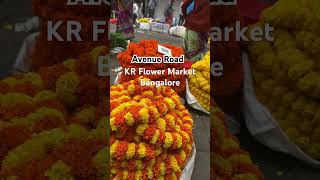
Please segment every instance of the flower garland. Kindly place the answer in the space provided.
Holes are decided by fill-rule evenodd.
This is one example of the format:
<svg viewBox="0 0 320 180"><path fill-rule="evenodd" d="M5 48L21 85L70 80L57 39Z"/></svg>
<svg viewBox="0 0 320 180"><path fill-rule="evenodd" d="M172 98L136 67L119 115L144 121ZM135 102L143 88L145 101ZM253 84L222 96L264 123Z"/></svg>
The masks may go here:
<svg viewBox="0 0 320 180"><path fill-rule="evenodd" d="M192 69L196 70L196 74L189 75L188 78L189 85L191 93L193 94L200 104L205 110L210 111L210 52L208 52L203 59L197 62L192 65Z"/></svg>
<svg viewBox="0 0 320 180"><path fill-rule="evenodd" d="M34 13L40 18L40 33L37 39L34 52L31 58L31 70L36 71L42 67L54 65L63 61L68 58L76 58L81 54L88 51L97 46L105 45L108 41L108 32L107 32L100 36L98 41L93 41L92 37L93 31L93 21L105 21L109 18L110 12L110 6L103 3L102 5L97 6L75 5L77 6L67 5L67 1L45 1L33 0L32 4ZM55 39L52 41L48 41L47 33L48 31L48 21L55 23L59 21L75 21L80 23L82 28L81 29L80 36L82 41L59 41ZM67 34L68 24L64 22L57 31L61 37L65 38ZM107 24L103 28L107 29Z"/></svg>
<svg viewBox="0 0 320 180"><path fill-rule="evenodd" d="M184 68L184 65L180 63L154 63L150 64L144 63L141 64L131 63L133 55L140 57L163 57L163 54L158 52L158 42L155 40L143 40L138 43L129 43L128 48L124 52L117 54L117 58L122 68L130 68L135 69L137 73L139 68L144 68L147 70L164 70L164 73L160 75L142 75L152 80L162 80L167 79L168 81L172 81L176 80L180 81L180 86L173 86L172 88L179 94L185 92L186 85L185 82L185 75L168 75L168 68L172 69L173 68L179 70ZM185 53L182 48L177 47L168 44L164 44L164 46L170 49L173 57L179 57ZM120 83L125 82L136 79L140 75L128 75L122 74L120 78Z"/></svg>
<svg viewBox="0 0 320 180"><path fill-rule="evenodd" d="M0 176L9 179L13 178L18 180L42 178L60 179L68 177L76 179L97 179L105 178L110 175L104 170L109 166L105 156L109 143L105 141L108 136L106 124L108 112L108 100L105 95L108 88L108 77L104 78L96 78L97 66L97 56L107 54L107 47L97 47L91 51L83 54L78 60L74 59L68 59L62 63L47 67L43 67L36 73L27 73L6 78L0 81L0 159L1 165Z"/></svg>
<svg viewBox="0 0 320 180"><path fill-rule="evenodd" d="M257 166L255 166L251 160L249 153L240 149L240 146L238 141L228 130L224 121L224 115L222 111L218 108L213 101L213 108L211 111L212 114L211 119L211 148L212 152L211 161L211 180L222 179L243 179L262 180L263 177Z"/></svg>
<svg viewBox="0 0 320 180"><path fill-rule="evenodd" d="M117 85L111 87L110 98L111 107L110 116L111 136L110 141L111 175L111 179L122 179L143 178L158 179L179 178L187 159L191 156L193 139L192 134L193 121L191 116L187 110L182 104L179 97L171 87L165 87L141 86L140 82L144 77L139 78Z"/></svg>

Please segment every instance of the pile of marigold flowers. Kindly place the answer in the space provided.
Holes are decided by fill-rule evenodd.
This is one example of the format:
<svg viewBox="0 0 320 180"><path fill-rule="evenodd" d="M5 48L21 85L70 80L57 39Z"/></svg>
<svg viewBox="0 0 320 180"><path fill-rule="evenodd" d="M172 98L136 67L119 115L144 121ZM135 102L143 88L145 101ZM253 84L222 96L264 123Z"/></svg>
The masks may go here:
<svg viewBox="0 0 320 180"><path fill-rule="evenodd" d="M193 64L191 68L196 70L196 74L189 75L188 77L188 81L191 93L193 94L200 104L205 110L210 111L210 52L208 52L203 59Z"/></svg>
<svg viewBox="0 0 320 180"><path fill-rule="evenodd" d="M213 101L213 106L211 110L211 169L211 180L230 180L228 179L236 180L260 180L264 179L260 171L256 165L254 165L250 157L249 153L241 149L238 140L228 130L226 124L224 120L224 115L222 111L218 108Z"/></svg>
<svg viewBox="0 0 320 180"><path fill-rule="evenodd" d="M108 177L108 157L109 142L106 142L107 136L107 99L105 95L108 85L109 78L100 78L96 77L97 59L97 55L105 55L108 53L106 47L98 47L90 52L82 55L78 60L74 59L69 59L60 64L40 69L37 73L28 73L6 78L0 81L0 167L1 165L0 175L1 179L31 180L36 179L103 179Z"/></svg>
<svg viewBox="0 0 320 180"><path fill-rule="evenodd" d="M223 75L214 77L214 86L211 86L215 92L215 100L219 103L221 108L231 114L241 107L237 107L237 104L240 104L240 94L243 81L243 72L241 50L241 42L236 40L236 33L237 32L233 31L229 33L230 40L225 40L219 41L211 42L213 51L212 56L214 62L220 62L223 66ZM242 18L240 14L238 5L231 5L227 6L210 6L211 19L215 19L212 26L217 27L221 29L230 28L235 28L237 21L240 21L242 26Z"/></svg>
<svg viewBox="0 0 320 180"><path fill-rule="evenodd" d="M110 94L110 125L111 131L110 136L110 157L111 179L179 179L180 175L192 153L193 138L192 134L193 120L191 115L181 102L180 98L172 88L165 86L161 86L157 88L153 86L141 86L140 82L142 78L150 80L140 76L139 78L117 85L111 87Z"/></svg>
<svg viewBox="0 0 320 180"><path fill-rule="evenodd" d="M32 0L34 14L40 18L40 32L35 45L35 50L31 58L31 69L36 72L40 67L53 65L61 62L68 58L76 58L81 54L89 51L97 46L106 45L108 40L108 29L107 25L104 26L100 25L98 29L104 29L106 33L99 34L98 41L93 41L93 35L94 31L93 24L94 21L106 21L109 19L110 11L109 5L104 4L97 6L67 5L68 0L60 0L56 1L48 0ZM67 39L68 26L67 21L75 21L81 23L81 30L79 33L82 41L78 41L73 35L71 41ZM57 30L58 33L64 41L59 41L54 36L52 40L48 40L48 21L52 21L52 26L53 28L58 21L63 21L63 23Z"/></svg>
<svg viewBox="0 0 320 180"><path fill-rule="evenodd" d="M143 74L143 76L155 81L162 81L166 79L169 81L180 81L180 86L171 86L178 94L184 93L186 88L186 75L168 75L168 68L174 68L178 70L185 68L183 63L151 63L153 64L147 63L131 63L133 55L140 57L164 57L158 50L158 42L155 40L143 40L138 43L131 42L128 47L124 52L118 54L117 58L122 68L135 68L137 73L139 68L144 68L147 70L165 70L165 73L160 75L156 74L150 75ZM161 45L171 49L172 57L179 57L184 54L183 48L176 47L172 45L166 44ZM129 75L121 74L120 83L136 79L140 76L139 74L133 75Z"/></svg>

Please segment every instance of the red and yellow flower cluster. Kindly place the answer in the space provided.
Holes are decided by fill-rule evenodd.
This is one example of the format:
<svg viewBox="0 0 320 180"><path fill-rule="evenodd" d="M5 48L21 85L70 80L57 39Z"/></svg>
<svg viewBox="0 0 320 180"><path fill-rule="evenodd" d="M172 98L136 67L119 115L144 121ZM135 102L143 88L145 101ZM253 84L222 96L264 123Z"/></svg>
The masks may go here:
<svg viewBox="0 0 320 180"><path fill-rule="evenodd" d="M157 88L153 86L141 86L140 82L143 77L117 85L111 87L110 96L110 121L111 135L110 140L111 178L116 180L125 179L178 179L188 159L192 153L192 149L193 139L192 134L193 120L188 111L181 102L180 98L172 88L164 86Z"/></svg>
<svg viewBox="0 0 320 180"><path fill-rule="evenodd" d="M159 81L167 79L169 81L180 81L180 86L173 86L173 89L179 94L184 93L186 86L186 79L185 75L168 75L168 68L174 68L178 70L184 68L184 64L174 63L131 63L133 55L140 57L164 57L158 50L158 42L155 40L143 40L138 43L133 42L129 44L127 50L123 52L118 54L117 58L122 68L135 68L137 73L139 68L144 68L147 70L165 70L164 74L158 75L159 74L153 75L148 75L144 74L142 75L154 81L158 80ZM168 44L164 44L162 45L170 49L173 57L179 57L185 53L182 48L177 47ZM132 80L140 76L139 74L133 75L128 75L122 74L119 82L124 82Z"/></svg>
<svg viewBox="0 0 320 180"><path fill-rule="evenodd" d="M263 177L260 171L256 165L254 165L250 157L249 153L241 149L238 140L228 130L224 120L224 115L222 111L218 108L213 101L213 107L211 110L211 158L211 180L227 180L231 179L244 180L263 180Z"/></svg>
<svg viewBox="0 0 320 180"><path fill-rule="evenodd" d="M40 32L35 45L35 50L31 58L32 59L31 67L33 71L37 71L40 67L53 65L61 62L68 58L77 58L81 54L89 51L95 47L99 46L106 45L108 40L108 36L107 25L98 27L101 29L105 29L105 33L99 35L98 41L93 41L93 21L106 21L109 19L110 11L109 5L94 6L72 5L67 5L68 0L60 0L56 1L52 0L33 0L33 8L34 14L40 17ZM81 23L81 30L79 34L82 40L83 41L79 41L73 37L73 41L67 41L67 21L75 21ZM65 41L58 41L54 36L52 41L48 39L48 21L52 21L53 26L59 21L63 21L63 24L58 28L57 32Z"/></svg>
<svg viewBox="0 0 320 180"><path fill-rule="evenodd" d="M88 53L84 54L77 60L67 60L61 64L58 64L51 67L42 68L38 73L28 73L6 78L0 81L0 159L1 165L0 175L1 179L31 180L36 179L106 179L108 176L106 169L108 168L107 158L107 154L109 147L106 141L107 135L107 99L105 95L107 91L109 79L96 77L96 56L100 55L104 55L108 53L106 47L99 47Z"/></svg>

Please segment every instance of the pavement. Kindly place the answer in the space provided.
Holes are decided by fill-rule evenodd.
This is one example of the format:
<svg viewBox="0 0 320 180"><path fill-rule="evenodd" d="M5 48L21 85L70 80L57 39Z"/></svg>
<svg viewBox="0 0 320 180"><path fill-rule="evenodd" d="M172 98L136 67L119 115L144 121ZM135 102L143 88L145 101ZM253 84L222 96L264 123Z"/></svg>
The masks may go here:
<svg viewBox="0 0 320 180"><path fill-rule="evenodd" d="M239 134L237 135L241 143L241 147L249 152L254 162L258 165L262 172L266 180L320 180L320 172L319 168L313 167L300 161L293 157L284 153L276 152L270 149L256 141L249 133L245 126L242 126Z"/></svg>

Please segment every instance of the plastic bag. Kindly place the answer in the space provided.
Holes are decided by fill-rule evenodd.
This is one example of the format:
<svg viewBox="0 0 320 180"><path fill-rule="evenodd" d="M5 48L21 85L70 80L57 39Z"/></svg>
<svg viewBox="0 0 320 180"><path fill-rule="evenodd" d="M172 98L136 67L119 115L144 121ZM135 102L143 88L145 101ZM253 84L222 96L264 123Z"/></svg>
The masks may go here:
<svg viewBox="0 0 320 180"><path fill-rule="evenodd" d="M27 36L23 43L23 44L19 51L18 55L16 59L13 67L15 71L26 72L30 71L31 67L31 56L34 50L36 42L36 38L39 36L39 32L31 34L28 36Z"/></svg>
<svg viewBox="0 0 320 180"><path fill-rule="evenodd" d="M253 81L251 71L248 55L249 54L243 53L244 80L244 98L243 111L247 127L249 131L258 141L272 149L276 151L284 152L293 156L311 165L316 166L320 166L320 161L314 159L302 151L298 146L293 143L283 131L268 109L261 103L260 103L256 97L255 92L253 85Z"/></svg>
<svg viewBox="0 0 320 180"><path fill-rule="evenodd" d="M209 112L203 108L197 100L192 94L189 88L188 80L186 78L186 99L188 104L193 108L203 112L207 114L210 114L210 112Z"/></svg>

